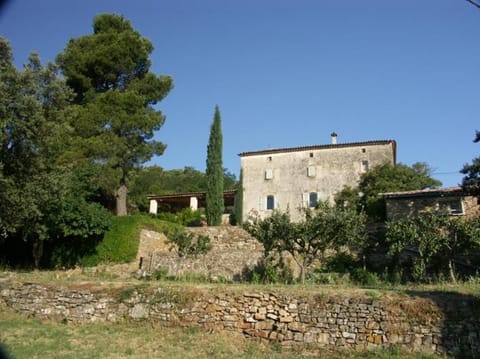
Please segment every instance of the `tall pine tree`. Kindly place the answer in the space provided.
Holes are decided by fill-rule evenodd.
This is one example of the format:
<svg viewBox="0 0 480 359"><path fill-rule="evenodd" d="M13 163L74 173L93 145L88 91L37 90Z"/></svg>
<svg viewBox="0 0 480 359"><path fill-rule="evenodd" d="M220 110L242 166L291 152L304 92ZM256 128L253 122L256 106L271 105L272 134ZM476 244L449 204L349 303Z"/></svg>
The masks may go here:
<svg viewBox="0 0 480 359"><path fill-rule="evenodd" d="M154 106L168 94L173 85L173 80L168 76L158 76L150 71L150 55L153 50L153 44L132 27L131 23L122 16L111 14L100 14L93 19L93 34L78 37L70 40L65 49L57 58L68 85L75 91L76 114L71 123L76 135L81 139L79 149L82 153L77 157L89 159L93 163L103 165L102 175L112 178L110 188L106 189L116 197L116 215L127 215L127 183L131 173L154 156L162 154L166 146L154 138L155 131L159 131L165 120L165 116Z"/></svg>
<svg viewBox="0 0 480 359"><path fill-rule="evenodd" d="M210 134L207 151L206 171L207 181L206 204L206 218L208 225L220 225L222 221L222 215L224 211L224 200L223 195L224 183L222 155L222 146L223 138L221 128L221 118L218 106L215 109L214 119L210 130Z"/></svg>

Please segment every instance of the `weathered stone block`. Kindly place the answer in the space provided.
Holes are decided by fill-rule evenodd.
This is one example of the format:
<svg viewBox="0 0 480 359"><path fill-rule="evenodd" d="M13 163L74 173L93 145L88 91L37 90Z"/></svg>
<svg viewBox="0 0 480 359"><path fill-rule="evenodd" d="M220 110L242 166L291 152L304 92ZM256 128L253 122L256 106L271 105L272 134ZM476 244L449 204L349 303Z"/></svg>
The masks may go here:
<svg viewBox="0 0 480 359"><path fill-rule="evenodd" d="M298 332L294 334L294 340L297 342L302 342L304 338L304 337L303 333L298 333Z"/></svg>
<svg viewBox="0 0 480 359"><path fill-rule="evenodd" d="M297 322L290 322L288 325L288 329L295 332L305 332L307 328L307 327L305 324Z"/></svg>
<svg viewBox="0 0 480 359"><path fill-rule="evenodd" d="M258 320L264 320L266 319L266 315L258 313L255 313L254 316L255 319Z"/></svg>
<svg viewBox="0 0 480 359"><path fill-rule="evenodd" d="M278 320L278 316L272 313L268 313L266 317L270 319L275 320L275 321Z"/></svg>
<svg viewBox="0 0 480 359"><path fill-rule="evenodd" d="M365 327L368 329L374 329L372 330L380 329L380 324L374 320L368 319L365 324Z"/></svg>
<svg viewBox="0 0 480 359"><path fill-rule="evenodd" d="M346 332L342 332L342 337L346 339L354 339L352 340L356 339L356 334L354 333Z"/></svg>
<svg viewBox="0 0 480 359"><path fill-rule="evenodd" d="M377 344L381 344L382 342L382 335L374 334L372 334L367 336L367 342L370 343Z"/></svg>
<svg viewBox="0 0 480 359"><path fill-rule="evenodd" d="M269 330L269 331L273 330L274 325L274 321L270 320L266 320L264 321L258 322L254 324L254 328L256 329L263 330Z"/></svg>
<svg viewBox="0 0 480 359"><path fill-rule="evenodd" d="M325 345L329 344L330 339L330 335L327 333L319 333L318 335L317 342L320 344L325 344Z"/></svg>
<svg viewBox="0 0 480 359"><path fill-rule="evenodd" d="M130 317L134 319L141 319L148 318L149 314L149 312L147 308L142 304L135 304L135 306L131 309L130 313Z"/></svg>
<svg viewBox="0 0 480 359"><path fill-rule="evenodd" d="M293 321L294 319L290 316L281 316L280 318L280 322L283 323L288 323Z"/></svg>

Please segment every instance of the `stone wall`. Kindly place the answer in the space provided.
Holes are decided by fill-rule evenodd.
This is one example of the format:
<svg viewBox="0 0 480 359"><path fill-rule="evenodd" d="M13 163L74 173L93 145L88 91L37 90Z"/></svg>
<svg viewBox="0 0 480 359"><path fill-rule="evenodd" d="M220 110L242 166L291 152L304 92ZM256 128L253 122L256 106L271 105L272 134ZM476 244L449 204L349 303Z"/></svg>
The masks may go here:
<svg viewBox="0 0 480 359"><path fill-rule="evenodd" d="M333 201L334 196L346 186L356 187L361 176L368 169L384 163L395 164L396 146L394 141L372 141L370 142L304 147L285 149L260 151L240 154L243 183L243 219L246 220L252 214L257 215L263 218L271 215L272 210L267 209L267 196L274 196L274 208L283 211L289 210L293 220L299 220L303 217L303 213L297 209L309 207L309 193L316 193L318 200L326 200Z"/></svg>
<svg viewBox="0 0 480 359"><path fill-rule="evenodd" d="M459 294L445 294L430 292L409 293L405 295L376 299L357 293L354 298L340 295L332 296L321 292L321 289L298 292L277 290L273 291L244 291L244 287L218 288L192 288L139 286L134 288L104 289L89 287L56 287L37 284L18 284L2 282L0 286L0 308L6 306L20 313L34 317L80 323L99 321L117 322L126 320L149 321L166 326L199 326L209 330L224 330L242 334L247 337L268 341L274 341L287 346L307 344L311 347L342 348L355 350L396 345L408 350L451 354L467 358L480 356L480 324L478 320L478 298Z"/></svg>
<svg viewBox="0 0 480 359"><path fill-rule="evenodd" d="M463 208L463 215L467 218L473 218L480 215L479 199L474 196L468 196L461 195L457 196L436 196L438 197L428 196L421 197L421 196L401 198L386 198L386 204L387 220L399 220L407 218L412 218L425 211L429 211L437 209L437 208L442 209L448 208L448 204L451 202L460 206Z"/></svg>
<svg viewBox="0 0 480 359"><path fill-rule="evenodd" d="M239 280L256 266L263 255L263 246L240 227L232 226L219 226L217 227L194 227L185 229L196 235L204 235L210 237L212 248L207 254L198 256L180 257L174 245L165 243L167 239L164 234L145 230L141 232L137 261L142 270L152 272L159 268L166 269L170 275L180 276L189 274L204 275L213 278L218 278L222 277L229 280Z"/></svg>

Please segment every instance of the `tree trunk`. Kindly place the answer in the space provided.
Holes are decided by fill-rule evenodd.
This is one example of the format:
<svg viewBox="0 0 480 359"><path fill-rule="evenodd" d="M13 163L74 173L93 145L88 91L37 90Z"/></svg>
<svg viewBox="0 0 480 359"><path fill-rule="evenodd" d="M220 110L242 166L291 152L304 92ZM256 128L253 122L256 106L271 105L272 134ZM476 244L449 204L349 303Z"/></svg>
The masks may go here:
<svg viewBox="0 0 480 359"><path fill-rule="evenodd" d="M120 186L116 191L116 215L119 216L126 216L127 214L127 187L124 183L120 185Z"/></svg>
<svg viewBox="0 0 480 359"><path fill-rule="evenodd" d="M454 260L450 259L449 258L448 263L449 272L452 282L455 283L457 282L456 279L454 268L453 261Z"/></svg>
<svg viewBox="0 0 480 359"><path fill-rule="evenodd" d="M39 238L38 238L32 242L32 255L34 262L34 264L35 268L39 268L40 261L43 255L44 241L43 239Z"/></svg>
<svg viewBox="0 0 480 359"><path fill-rule="evenodd" d="M301 282L303 286L305 283L305 276L306 278L305 271L306 271L305 268L305 264L303 264L300 266L301 272L300 278L301 276Z"/></svg>

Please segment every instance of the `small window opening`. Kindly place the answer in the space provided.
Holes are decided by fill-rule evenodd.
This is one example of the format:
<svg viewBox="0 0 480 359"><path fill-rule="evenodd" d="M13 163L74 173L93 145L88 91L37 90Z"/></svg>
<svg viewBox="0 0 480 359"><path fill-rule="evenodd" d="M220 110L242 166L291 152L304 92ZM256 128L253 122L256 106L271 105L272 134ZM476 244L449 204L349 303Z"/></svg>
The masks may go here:
<svg viewBox="0 0 480 359"><path fill-rule="evenodd" d="M273 170L271 169L266 169L265 172L265 179L268 180L269 180L273 179Z"/></svg>
<svg viewBox="0 0 480 359"><path fill-rule="evenodd" d="M362 173L363 172L368 172L369 168L369 164L368 161L362 161L361 166Z"/></svg>
<svg viewBox="0 0 480 359"><path fill-rule="evenodd" d="M309 195L309 207L312 208L316 207L318 200L318 194L315 192L311 192Z"/></svg>
<svg viewBox="0 0 480 359"><path fill-rule="evenodd" d="M267 198L267 210L273 210L274 208L275 203L274 196L272 195L268 195Z"/></svg>
<svg viewBox="0 0 480 359"><path fill-rule="evenodd" d="M313 158L314 156L313 152L310 152L309 155L310 158Z"/></svg>

